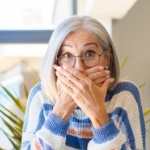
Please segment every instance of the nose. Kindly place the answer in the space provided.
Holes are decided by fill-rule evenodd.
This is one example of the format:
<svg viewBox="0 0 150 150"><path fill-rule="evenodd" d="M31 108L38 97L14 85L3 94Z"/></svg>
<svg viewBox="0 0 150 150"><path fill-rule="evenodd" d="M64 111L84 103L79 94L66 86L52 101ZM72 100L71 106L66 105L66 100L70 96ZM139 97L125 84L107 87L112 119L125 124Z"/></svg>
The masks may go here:
<svg viewBox="0 0 150 150"><path fill-rule="evenodd" d="M74 68L81 72L85 71L85 69L86 69L81 57L76 57L76 59L75 63Z"/></svg>

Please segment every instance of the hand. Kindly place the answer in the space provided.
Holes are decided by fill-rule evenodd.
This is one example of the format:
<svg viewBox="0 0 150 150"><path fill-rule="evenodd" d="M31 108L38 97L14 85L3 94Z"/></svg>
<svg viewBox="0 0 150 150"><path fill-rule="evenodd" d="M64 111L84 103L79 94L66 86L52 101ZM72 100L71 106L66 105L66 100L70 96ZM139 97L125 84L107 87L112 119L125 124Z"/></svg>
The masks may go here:
<svg viewBox="0 0 150 150"><path fill-rule="evenodd" d="M57 70L56 73L57 77L63 82L63 85L62 85L66 92L70 94L73 99L77 104L91 120L93 124L93 126L97 128L109 122L109 118L107 113L105 107L104 103L108 87L111 82L113 82L113 79L111 78L107 78L109 79L105 80L101 87L98 87L91 79L87 77L82 73L73 68L63 68L59 66L55 66L53 67Z"/></svg>
<svg viewBox="0 0 150 150"><path fill-rule="evenodd" d="M64 84L60 81L62 80L57 79L57 83L58 95L58 101L57 99L55 106L54 104L53 113L62 119L66 121L68 120L70 116L73 111L77 106L77 105L70 95L64 90L63 91L63 86L60 86Z"/></svg>
<svg viewBox="0 0 150 150"><path fill-rule="evenodd" d="M110 79L110 71L109 70L105 70L103 66L95 66L95 67L88 69L83 72L83 74L91 79L97 86L101 87L105 80L106 81L109 77Z"/></svg>

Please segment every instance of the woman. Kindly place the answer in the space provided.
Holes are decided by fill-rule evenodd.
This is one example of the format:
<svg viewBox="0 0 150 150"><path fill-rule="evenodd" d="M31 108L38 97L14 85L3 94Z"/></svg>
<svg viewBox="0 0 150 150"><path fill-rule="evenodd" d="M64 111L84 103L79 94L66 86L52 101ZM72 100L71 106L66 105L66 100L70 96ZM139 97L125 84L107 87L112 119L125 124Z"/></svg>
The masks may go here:
<svg viewBox="0 0 150 150"><path fill-rule="evenodd" d="M34 149L39 150L43 149L50 150L71 150L75 149L86 150L128 150L145 149L145 128L142 108L141 104L139 91L136 85L128 81L119 81L119 66L117 56L112 41L104 27L96 20L86 16L82 17L78 16L73 16L60 24L55 30L50 40L48 49L42 64L40 75L42 82L34 86L30 93L28 100L25 117L24 124L22 142L22 149Z"/></svg>

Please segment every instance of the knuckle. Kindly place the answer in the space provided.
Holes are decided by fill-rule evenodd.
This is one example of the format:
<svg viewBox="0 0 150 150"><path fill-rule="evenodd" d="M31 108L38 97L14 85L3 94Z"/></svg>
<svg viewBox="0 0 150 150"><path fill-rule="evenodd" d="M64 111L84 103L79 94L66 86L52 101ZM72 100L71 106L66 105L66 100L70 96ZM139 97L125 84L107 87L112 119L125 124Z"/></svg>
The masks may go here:
<svg viewBox="0 0 150 150"><path fill-rule="evenodd" d="M84 89L85 87L85 83L82 83L80 86L81 89Z"/></svg>
<svg viewBox="0 0 150 150"><path fill-rule="evenodd" d="M82 82L81 87L83 89L88 89L88 87L92 84L92 80L88 80L87 82Z"/></svg>
<svg viewBox="0 0 150 150"><path fill-rule="evenodd" d="M87 70L82 73L86 76L90 75L89 74L88 70Z"/></svg>
<svg viewBox="0 0 150 150"><path fill-rule="evenodd" d="M99 75L99 73L94 73L93 76L95 80Z"/></svg>
<svg viewBox="0 0 150 150"><path fill-rule="evenodd" d="M72 79L73 75L71 74L69 74L67 78L70 79Z"/></svg>
<svg viewBox="0 0 150 150"><path fill-rule="evenodd" d="M74 69L73 74L74 76L78 76L78 72L75 70Z"/></svg>

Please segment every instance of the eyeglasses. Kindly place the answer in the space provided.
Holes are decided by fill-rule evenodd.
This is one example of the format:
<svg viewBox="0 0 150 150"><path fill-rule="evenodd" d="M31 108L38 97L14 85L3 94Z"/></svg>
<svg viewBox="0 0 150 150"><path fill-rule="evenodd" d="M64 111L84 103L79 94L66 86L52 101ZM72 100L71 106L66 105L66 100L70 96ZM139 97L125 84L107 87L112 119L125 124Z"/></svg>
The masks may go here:
<svg viewBox="0 0 150 150"><path fill-rule="evenodd" d="M100 58L100 55L101 57L104 51L99 55L94 51L90 50L88 51L87 52L82 55L84 56L75 56L69 53L64 53L66 54L61 55L57 58L58 62L59 65L62 66L68 66L72 67L74 66L76 61L76 57L81 57L82 59L83 64L87 67L92 67L96 66L99 62Z"/></svg>

